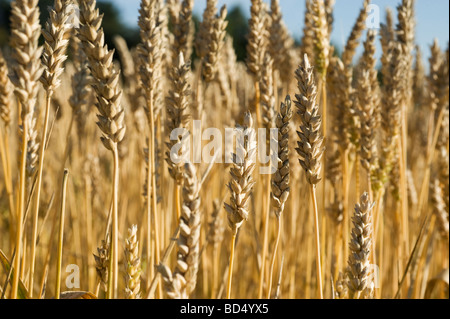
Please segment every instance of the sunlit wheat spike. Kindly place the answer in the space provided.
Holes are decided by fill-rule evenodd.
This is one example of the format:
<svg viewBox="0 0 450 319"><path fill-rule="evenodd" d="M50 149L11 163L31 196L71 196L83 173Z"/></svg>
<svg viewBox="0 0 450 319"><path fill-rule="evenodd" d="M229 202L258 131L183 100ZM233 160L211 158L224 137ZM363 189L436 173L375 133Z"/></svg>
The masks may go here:
<svg viewBox="0 0 450 319"><path fill-rule="evenodd" d="M92 97L91 83L92 79L88 65L88 60L82 48L76 32L75 36L72 40L72 45L73 63L76 70L71 79L72 94L68 100L73 112L77 126L77 131L80 136L84 131L86 124L86 117L88 113L87 106Z"/></svg>
<svg viewBox="0 0 450 319"><path fill-rule="evenodd" d="M311 4L312 0L305 0L305 13L304 20L303 35L301 41L301 50L302 54L308 54L309 58L313 58L315 53L314 50L314 36L315 38L312 16L312 9Z"/></svg>
<svg viewBox="0 0 450 319"><path fill-rule="evenodd" d="M109 250L110 248L108 243L103 240L102 240L101 244L97 249L97 255L93 255L95 260L96 266L95 265L98 278L98 279L103 290L106 292L107 290L108 271L109 267L109 254L110 256Z"/></svg>
<svg viewBox="0 0 450 319"><path fill-rule="evenodd" d="M195 46L197 55L201 59L205 58L208 52L208 48L210 41L213 26L215 17L217 13L217 6L218 0L207 0L205 9L203 13L203 20L199 24L198 30L195 41Z"/></svg>
<svg viewBox="0 0 450 319"><path fill-rule="evenodd" d="M273 60L270 54L266 52L262 68L260 82L260 94L261 106L262 122L267 131L268 135L268 130L274 127L275 117L275 100L273 82L274 82L273 75Z"/></svg>
<svg viewBox="0 0 450 319"><path fill-rule="evenodd" d="M45 39L42 60L44 67L44 71L41 78L44 88L52 95L55 90L60 86L61 82L60 77L64 70L63 65L64 62L67 58L66 52L69 44L70 28L68 21L69 18L72 13L70 10L70 1L55 0L53 9L49 11L50 18L42 32L44 39Z"/></svg>
<svg viewBox="0 0 450 319"><path fill-rule="evenodd" d="M375 203L370 202L369 195L365 193L360 197L360 202L355 205L354 214L352 218L353 227L349 244L350 248L350 253L348 261L348 271L347 269L349 295L351 299L370 298L372 297L373 289L373 283L371 278L369 257L372 245L371 243L372 239L373 223L371 219L371 212Z"/></svg>
<svg viewBox="0 0 450 319"><path fill-rule="evenodd" d="M80 0L80 22L81 24L79 34L85 54L88 57L90 70L93 78L93 86L96 96L96 106L99 113L97 116L98 120L97 124L104 135L100 138L105 147L111 151L117 148L117 144L123 140L126 131L124 117L124 111L121 103L122 91L119 86L119 78L120 72L116 70L113 64L113 59L114 51L109 49L105 43L103 29L101 26L103 16L99 14L95 0Z"/></svg>
<svg viewBox="0 0 450 319"><path fill-rule="evenodd" d="M238 141L236 147L236 153L233 153L233 165L230 169L231 178L228 187L231 194L229 203L225 203L225 208L227 212L228 223L233 233L236 234L238 229L242 226L243 222L249 218L249 201L255 183L252 175L255 168L256 152L256 134L253 128L253 121L250 113L245 114L244 126L238 125L236 129Z"/></svg>
<svg viewBox="0 0 450 319"><path fill-rule="evenodd" d="M5 127L9 127L11 120L12 102L11 104L12 91L12 87L8 77L8 69L6 61L3 56L1 49L0 52L0 117L4 123Z"/></svg>
<svg viewBox="0 0 450 319"><path fill-rule="evenodd" d="M178 249L176 266L173 274L175 285L179 284L182 288L181 290L182 298L187 298L194 290L197 283L197 275L199 264L199 252L200 248L199 244L201 227L201 218L200 207L201 203L199 195L200 187L196 174L196 170L194 165L190 163L185 163L185 173L182 193L183 201L180 219L180 235L177 242Z"/></svg>
<svg viewBox="0 0 450 319"><path fill-rule="evenodd" d="M329 65L330 45L330 40L328 32L328 25L327 16L325 10L325 5L324 0L313 0L310 2L311 10L310 8L313 29L314 35L314 51L315 65L318 73L323 77L326 73Z"/></svg>
<svg viewBox="0 0 450 319"><path fill-rule="evenodd" d="M141 270L140 265L139 250L137 236L137 225L134 225L128 229L128 234L125 240L125 256L126 262L125 266L126 270L125 279L125 294L127 299L140 299L140 278Z"/></svg>
<svg viewBox="0 0 450 319"><path fill-rule="evenodd" d="M359 44L359 40L362 34L366 27L367 12L367 8L370 3L370 0L364 0L363 6L360 11L356 21L353 27L350 35L346 43L342 56L342 60L345 67L351 64L357 48Z"/></svg>
<svg viewBox="0 0 450 319"><path fill-rule="evenodd" d="M439 231L442 237L449 241L449 218L448 211L446 211L446 206L444 201L442 191L438 179L434 179L430 186L431 201L433 206L433 213L435 214Z"/></svg>
<svg viewBox="0 0 450 319"><path fill-rule="evenodd" d="M360 153L362 166L370 173L371 171L376 169L377 161L377 156L376 131L378 124L378 87L377 72L375 68L375 41L376 31L370 29L367 34L367 39L364 45L365 50L363 55L362 68L358 81L358 98L360 110L361 132L361 146Z"/></svg>
<svg viewBox="0 0 450 319"><path fill-rule="evenodd" d="M388 51L383 53L383 55L388 54L383 63L387 63L385 72L390 75L385 79L384 88L384 93L382 97L381 126L383 133L382 145L379 160L379 169L377 174L377 178L383 186L388 181L390 173L393 168L397 151L397 142L400 137L401 123L401 93L404 87L403 76L404 61L401 57L400 52L400 47L398 43L394 41L390 43Z"/></svg>
<svg viewBox="0 0 450 319"><path fill-rule="evenodd" d="M317 88L314 79L314 75L313 68L310 63L307 55L305 54L302 63L295 72L299 94L295 95L296 99L295 104L297 108L297 114L300 116L301 124L297 134L299 138L298 145L296 150L300 158L299 161L302 167L306 172L306 178L309 183L315 185L321 180L322 158L324 152L322 131L321 126L321 117L319 114L319 107L317 104Z"/></svg>
<svg viewBox="0 0 450 319"><path fill-rule="evenodd" d="M340 271L338 278L337 278L334 286L335 288L335 298L338 299L347 299L348 297L348 279L344 273L343 275Z"/></svg>
<svg viewBox="0 0 450 319"><path fill-rule="evenodd" d="M290 66L291 59L289 51L294 45L293 41L283 20L279 0L271 0L271 7L270 15L271 21L269 27L269 44L268 49L274 61L273 64L274 70L278 70L283 81L286 82L290 80L291 72ZM287 72L284 70L290 70Z"/></svg>
<svg viewBox="0 0 450 319"><path fill-rule="evenodd" d="M162 101L159 100L162 87L163 57L163 36L161 28L161 22L159 18L161 12L160 3L156 0L142 0L140 7L139 24L141 41L137 50L139 59L138 63L139 67L139 74L146 101L147 101L146 110L148 121L150 121L150 112L149 108L151 104L155 118L159 115L163 105Z"/></svg>
<svg viewBox="0 0 450 319"><path fill-rule="evenodd" d="M204 65L202 69L204 78L206 82L212 81L215 77L218 71L218 67L221 53L224 43L226 32L226 28L228 24L226 20L227 12L226 6L223 6L220 11L220 14L211 21L211 27L208 45L204 61Z"/></svg>
<svg viewBox="0 0 450 319"><path fill-rule="evenodd" d="M247 52L247 60L246 60L248 68L252 74L258 78L263 64L266 47L267 43L266 18L266 14L263 9L262 0L251 0L251 13L249 21L249 26L250 32L248 37Z"/></svg>
<svg viewBox="0 0 450 319"><path fill-rule="evenodd" d="M179 53L181 52L186 59L189 59L192 49L193 42L191 30L192 16L192 12L194 4L194 0L184 0L181 2L181 6L177 20L173 21L174 25L173 28L175 37L174 42L174 58L175 60Z"/></svg>
<svg viewBox="0 0 450 319"><path fill-rule="evenodd" d="M21 106L21 112L20 116L22 125L19 131L21 144L24 138L27 144L26 152L27 156L26 169L26 173L27 177L31 177L34 173L38 159L38 153L39 145L37 141L36 120L34 117L35 110L37 106L38 85L43 69L41 63L42 48L37 44L41 33L41 28L39 22L39 15L38 0L16 0L11 3L11 28L12 32L10 40L12 49L12 57L14 64L12 65L10 78L14 86L14 92ZM25 122L27 126L27 132L23 131Z"/></svg>
<svg viewBox="0 0 450 319"><path fill-rule="evenodd" d="M272 190L271 194L272 198L272 205L275 210L275 214L279 217L283 211L290 192L290 173L289 150L289 143L290 123L293 113L291 106L291 101L290 96L287 96L284 102L281 102L280 111L277 115L276 122L276 126L278 130L278 140L277 163L277 169L275 173L272 177L271 186L272 184Z"/></svg>
<svg viewBox="0 0 450 319"><path fill-rule="evenodd" d="M166 100L166 105L167 121L166 126L169 135L174 129L181 128L187 128L190 117L189 106L191 99L191 91L189 83L190 62L185 62L183 54L180 53L177 60L177 64L173 67L170 75L170 79L172 83L172 87ZM174 178L178 185L181 185L183 178L183 167L184 161L181 155L172 152L173 146L179 142L179 140L170 140L166 144L168 150L166 153L166 160L169 166L169 172L172 178ZM170 156L180 156L180 158L177 158L178 163L174 162Z"/></svg>

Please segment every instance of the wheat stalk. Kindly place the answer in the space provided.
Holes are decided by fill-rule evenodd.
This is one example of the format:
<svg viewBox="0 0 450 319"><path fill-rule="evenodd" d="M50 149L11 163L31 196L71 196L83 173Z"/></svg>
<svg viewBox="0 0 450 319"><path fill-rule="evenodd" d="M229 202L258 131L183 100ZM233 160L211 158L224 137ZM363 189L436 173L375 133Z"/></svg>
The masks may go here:
<svg viewBox="0 0 450 319"><path fill-rule="evenodd" d="M273 274L275 262L282 230L282 214L290 192L290 173L289 150L289 139L290 123L293 114L291 106L291 100L289 95L285 98L285 102L280 104L280 111L277 115L276 120L276 126L278 130L277 171L272 175L271 184L271 191L272 206L274 209L277 219L277 237L274 246L269 275L269 284L267 298L270 298Z"/></svg>
<svg viewBox="0 0 450 319"><path fill-rule="evenodd" d="M25 194L27 173L32 173L37 159L35 152L37 149L35 125L36 121L33 116L37 102L38 85L38 81L42 73L40 58L43 48L38 46L40 33L38 0L18 0L11 3L11 46L13 49L12 55L14 63L10 78L15 87L14 92L21 108L20 118L21 122L21 136L20 177L19 193L18 198L16 237L16 256L13 267L17 270L13 274L12 291L11 296L13 299L17 298L17 292L19 281L19 267L22 254L22 240L23 230L22 221L25 211Z"/></svg>
<svg viewBox="0 0 450 319"><path fill-rule="evenodd" d="M229 269L227 289L227 299L230 299L231 295L232 274L234 257L234 247L238 230L249 216L249 200L255 183L252 174L255 167L256 151L256 136L253 127L253 121L250 113L246 112L244 120L244 126L237 125L236 129L238 133L238 140L236 148L236 153L232 153L233 159L233 167L230 168L231 179L227 186L231 194L229 204L225 202L225 209L227 212L228 224L232 232L231 247Z"/></svg>
<svg viewBox="0 0 450 319"><path fill-rule="evenodd" d="M63 178L61 195L62 195L61 203L60 216L59 233L58 240L57 259L55 293L55 299L60 299L61 291L60 292L61 286L61 275L63 247L64 229L66 200L67 186L69 172L68 169L64 169L64 173Z"/></svg>
<svg viewBox="0 0 450 319"><path fill-rule="evenodd" d="M162 89L162 85L161 78L163 69L162 62L163 36L159 19L161 8L159 2L154 0L141 0L139 21L141 41L138 47L139 63L139 73L144 92L146 103L145 107L149 128L149 149L146 160L147 168L146 180L147 218L147 252L148 263L150 263L151 249L150 241L151 233L151 218L153 216L155 236L155 263L158 264L160 258L159 227L159 223L157 211L155 148L155 120L158 116L160 112L162 104L159 100L159 93ZM148 277L150 277L152 268L148 266Z"/></svg>
<svg viewBox="0 0 450 319"><path fill-rule="evenodd" d="M121 104L121 100L122 92L118 85L120 72L115 69L112 63L114 51L109 50L104 42L104 34L101 25L102 19L96 6L96 0L80 0L80 20L81 24L79 34L83 47L85 53L88 58L90 70L94 81L93 88L96 95L96 106L99 113L97 116L98 120L97 124L104 135L100 138L104 146L112 152L114 161L113 182L113 201L111 253L110 262L111 264L108 294L111 299L117 293L118 273L118 197L119 175L118 143L122 141L124 137L126 129L124 121L124 111Z"/></svg>
<svg viewBox="0 0 450 319"><path fill-rule="evenodd" d="M69 42L69 26L67 23L70 13L68 10L69 1L64 3L60 0L55 0L53 9L49 11L50 17L42 31L43 36L45 40L42 58L42 62L44 69L42 76L40 79L46 92L46 103L44 125L39 152L39 160L37 176L37 185L35 201L35 209L33 217L33 227L31 247L30 270L30 280L29 284L30 290L30 297L33 297L33 290L35 263L36 245L38 218L40 203L42 175L45 156L46 143L49 123L50 103L55 90L61 85L61 75L64 71L63 64L67 57L66 53Z"/></svg>
<svg viewBox="0 0 450 319"><path fill-rule="evenodd" d="M323 298L321 266L319 231L319 225L316 196L315 191L316 185L321 179L321 163L324 150L323 146L323 138L321 132L321 126L322 122L319 113L319 108L316 103L317 93L317 89L314 79L313 68L310 64L307 56L305 53L302 63L296 71L295 75L297 80L299 93L295 95L296 99L295 104L297 107L297 113L300 117L301 121L300 129L297 133L300 140L298 141L296 150L300 158L299 160L301 167L306 171L306 180L310 185L311 195L314 207L314 213L315 231L316 239L315 243L316 247L316 272L318 288L318 295Z"/></svg>

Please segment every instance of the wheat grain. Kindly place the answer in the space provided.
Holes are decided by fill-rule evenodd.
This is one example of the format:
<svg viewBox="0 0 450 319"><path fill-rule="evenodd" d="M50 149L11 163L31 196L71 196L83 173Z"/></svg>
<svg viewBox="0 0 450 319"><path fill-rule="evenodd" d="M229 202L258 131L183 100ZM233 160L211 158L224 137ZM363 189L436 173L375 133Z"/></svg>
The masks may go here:
<svg viewBox="0 0 450 319"><path fill-rule="evenodd" d="M127 299L140 299L140 275L141 271L140 266L140 259L138 255L139 250L138 246L137 233L137 225L132 225L132 227L128 229L128 235L125 241L125 252L126 266L125 283L126 287L125 290L125 294Z"/></svg>

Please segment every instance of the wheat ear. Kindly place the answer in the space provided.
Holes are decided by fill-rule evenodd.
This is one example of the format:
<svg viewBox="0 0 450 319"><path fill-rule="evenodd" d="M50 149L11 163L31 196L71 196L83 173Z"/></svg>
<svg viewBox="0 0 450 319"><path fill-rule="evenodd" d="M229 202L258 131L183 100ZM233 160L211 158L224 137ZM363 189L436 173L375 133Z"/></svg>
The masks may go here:
<svg viewBox="0 0 450 319"><path fill-rule="evenodd" d="M274 127L275 113L275 104L274 85L273 60L269 52L266 52L264 60L264 65L262 66L260 82L259 86L261 91L261 114L263 127L265 128L266 134ZM266 181L266 189L263 198L267 198L265 209L263 216L263 228L264 230L262 252L262 260L264 261L261 266L261 271L258 298L261 299L263 294L264 280L266 265L266 259L268 248L269 219L271 207L270 202L270 176L267 176ZM270 136L266 138L266 144L269 149L269 154L271 151L269 146L270 140Z"/></svg>
<svg viewBox="0 0 450 319"><path fill-rule="evenodd" d="M431 183L430 188L431 198L431 202L433 206L433 212L436 217L437 221L438 229L441 236L443 238L448 242L449 240L449 222L448 211L446 210L446 206L444 201L441 187L440 187L438 179L436 179Z"/></svg>
<svg viewBox="0 0 450 319"><path fill-rule="evenodd" d="M90 70L93 78L93 88L96 95L96 106L99 113L97 116L98 120L97 124L104 135L101 138L102 143L108 150L112 151L114 161L113 180L113 195L111 255L110 260L111 265L109 275L109 281L110 289L108 289L109 299L117 294L118 276L118 198L119 176L119 166L118 145L123 139L125 134L126 128L124 120L124 112L121 102L122 92L118 84L120 73L114 69L113 62L113 57L114 51L108 49L104 42L104 34L101 26L102 17L96 8L96 0L80 0L80 20L81 24L79 33L85 54L88 57Z"/></svg>
<svg viewBox="0 0 450 319"><path fill-rule="evenodd" d="M31 247L30 270L30 280L29 284L30 290L30 298L33 294L36 245L37 234L38 216L40 204L41 187L46 144L49 121L50 105L52 97L56 89L60 86L61 82L60 78L64 69L63 64L67 57L66 53L69 42L68 38L69 34L69 27L67 23L70 13L67 8L68 2L63 3L61 0L55 0L53 9L49 12L50 18L42 32L45 40L42 58L42 62L44 69L41 79L40 79L46 92L46 103L44 124L39 153L39 161L37 174L35 204L35 208L33 218L33 227Z"/></svg>
<svg viewBox="0 0 450 319"><path fill-rule="evenodd" d="M233 268L235 243L238 230L249 216L249 200L255 183L252 174L255 168L256 150L256 135L253 126L253 121L250 113L246 112L244 120L244 126L237 125L236 129L238 134L238 139L236 148L237 152L232 154L233 158L233 167L230 168L231 179L228 185L231 194L229 204L225 202L225 209L227 212L228 223L232 233L227 292L227 299L230 299L231 295L232 272Z"/></svg>
<svg viewBox="0 0 450 319"><path fill-rule="evenodd" d="M200 206L201 202L199 197L200 185L197 178L195 166L190 163L186 163L184 171L183 201L182 210L180 218L180 234L177 243L178 248L176 265L173 273L169 267L161 263L157 267L162 276L167 295L172 299L187 299L194 290L197 282L197 275L199 263L199 245L201 221Z"/></svg>
<svg viewBox="0 0 450 319"><path fill-rule="evenodd" d="M218 72L219 72L218 68L220 57L221 52L223 47L226 33L226 28L228 24L226 20L227 12L226 6L223 6L220 11L219 15L213 19L211 27L209 40L208 45L208 49L204 59L204 63L202 66L202 70L205 81L209 82L213 80Z"/></svg>
<svg viewBox="0 0 450 319"><path fill-rule="evenodd" d="M207 0L205 9L203 13L203 19L199 25L198 30L195 41L195 47L197 55L201 59L205 58L207 54L211 36L212 34L212 29L215 17L217 13L217 6L218 0Z"/></svg>
<svg viewBox="0 0 450 319"><path fill-rule="evenodd" d="M305 15L304 20L303 35L301 41L301 50L302 54L308 54L308 56L313 57L314 57L314 30L312 17L311 4L312 0L306 0L305 3Z"/></svg>
<svg viewBox="0 0 450 319"><path fill-rule="evenodd" d="M289 95L285 97L285 102L280 104L280 111L277 115L276 120L276 126L278 130L277 171L272 175L271 186L271 190L272 206L274 209L277 220L277 236L273 252L269 274L269 282L267 298L270 298L273 274L275 262L282 230L282 212L283 214L285 204L289 196L290 190L290 173L289 150L289 143L290 123L293 115L290 96Z"/></svg>
<svg viewBox="0 0 450 319"><path fill-rule="evenodd" d="M8 78L8 69L6 61L3 56L3 55L0 49L0 116L6 128L8 128L11 122L11 113L12 107L11 102L12 88L10 82Z"/></svg>
<svg viewBox="0 0 450 319"><path fill-rule="evenodd" d="M173 53L174 51L173 60L175 61L180 52L181 52L186 59L189 59L191 54L192 48L192 36L191 32L192 12L194 4L194 0L183 0L176 21L173 21L174 25L174 42Z"/></svg>
<svg viewBox="0 0 450 319"><path fill-rule="evenodd" d="M322 120L319 114L319 108L316 101L317 95L317 88L315 84L313 68L310 64L306 53L302 62L295 74L297 79L299 94L295 94L296 98L295 104L297 107L297 112L301 120L300 130L297 133L300 140L297 142L298 146L296 150L300 158L299 160L300 164L306 173L306 178L310 186L311 196L314 208L315 233L316 237L316 272L318 288L318 295L323 299L321 262L320 253L319 224L316 195L316 185L321 179L321 170L322 158L324 150L321 129Z"/></svg>
<svg viewBox="0 0 450 319"><path fill-rule="evenodd" d="M16 299L19 281L19 271L22 249L23 221L25 206L26 179L30 166L35 164L37 157L29 157L34 153L27 152L31 145L31 150L37 150L35 140L36 134L35 125L36 119L33 119L33 114L37 103L38 81L42 73L40 57L43 49L38 44L41 28L39 22L39 9L37 0L16 0L11 3L11 45L13 49L12 55L14 62L12 73L10 78L15 87L14 92L21 108L20 118L22 127L21 132L21 136L20 177L17 214L16 241L16 256L13 266L16 270L13 275L11 298Z"/></svg>
<svg viewBox="0 0 450 319"><path fill-rule="evenodd" d="M352 219L353 227L351 235L351 239L349 244L351 253L350 253L348 261L348 271L347 269L349 295L350 299L358 299L361 297L370 298L373 292L373 284L370 278L370 263L369 258L372 245L371 243L372 239L373 224L371 218L371 214L374 204L370 200L368 193L363 193L360 199L360 203L355 204L354 214Z"/></svg>
<svg viewBox="0 0 450 319"><path fill-rule="evenodd" d="M146 181L147 231L147 255L148 261L150 264L151 250L150 240L151 236L151 221L153 217L155 239L155 263L159 264L160 257L159 228L159 223L157 211L156 179L155 150L155 120L161 108L162 103L158 99L159 95L157 92L162 90L161 82L162 70L162 33L159 19L161 7L159 1L153 0L141 0L139 20L141 42L138 47L139 65L139 73L144 92L146 103L146 111L149 128L149 149L146 160L147 168ZM152 277L150 275L152 268L148 266L148 277Z"/></svg>
<svg viewBox="0 0 450 319"><path fill-rule="evenodd" d="M92 80L88 66L88 60L81 46L78 36L77 36L72 39L73 55L73 61L76 71L71 78L72 94L69 99L69 103L71 107L76 122L78 135L81 137L86 125L87 106L90 99L92 90L90 85ZM80 148L82 141L80 138Z"/></svg>
<svg viewBox="0 0 450 319"><path fill-rule="evenodd" d="M126 269L125 280L125 294L127 299L141 299L140 290L140 278L141 270L140 266L139 249L137 237L137 225L134 225L128 229L128 235L125 241L125 265Z"/></svg>
<svg viewBox="0 0 450 319"><path fill-rule="evenodd" d="M406 179L408 161L407 160L407 144L408 120L407 118L408 112L407 108L411 105L412 91L412 54L415 44L415 25L414 10L415 0L402 0L402 3L397 7L398 15L398 22L396 30L397 39L401 48L401 56L404 61L404 66L403 75L404 85L402 91L402 119L401 142L401 152L399 158L400 186L401 194L402 216L402 229L405 246L404 248L406 252L410 252L409 245L409 234L408 211L407 184L407 177Z"/></svg>
<svg viewBox="0 0 450 319"><path fill-rule="evenodd" d="M375 44L376 30L369 30L367 34L367 39L364 45L365 50L363 55L362 64L362 69L358 81L358 98L360 110L361 134L361 140L360 157L362 165L366 170L368 184L370 189L369 193L372 200L371 181L372 172L376 170L377 160L376 129L378 125L378 112L377 97L378 89L377 72L375 68L376 61L374 56L375 52Z"/></svg>
<svg viewBox="0 0 450 319"><path fill-rule="evenodd" d="M363 6L360 11L356 21L353 27L350 35L346 43L342 56L342 60L345 66L351 65L354 56L357 48L359 44L359 40L366 26L367 12L367 8L370 3L370 0L364 0Z"/></svg>
<svg viewBox="0 0 450 319"><path fill-rule="evenodd" d="M96 291L96 295L98 296L100 287L106 292L108 288L108 275L109 267L110 245L104 240L102 240L101 245L97 249L97 255L93 254L96 266L96 271L98 279L98 283Z"/></svg>
<svg viewBox="0 0 450 319"><path fill-rule="evenodd" d="M271 10L270 12L271 22L268 27L269 31L269 43L268 49L274 61L273 64L274 70L277 70L281 79L284 83L288 83L292 78L291 57L290 52L294 44L292 38L289 34L288 30L283 20L279 0L271 0ZM274 85L275 93L278 88Z"/></svg>
<svg viewBox="0 0 450 319"><path fill-rule="evenodd" d="M0 128L0 153L3 169L5 182L5 186L9 201L9 207L11 219L11 222L14 223L15 215L15 206L13 197L12 182L9 151L9 139L11 119L12 103L11 104L12 90L12 86L8 78L8 69L6 61L3 56L1 49L0 51L0 117L3 122L5 130ZM11 228L11 236L13 236L12 227Z"/></svg>
<svg viewBox="0 0 450 319"><path fill-rule="evenodd" d="M266 21L266 17L262 5L262 0L251 0L251 13L249 21L249 31L247 49L246 47L247 55L246 61L249 72L253 75L254 80L255 94L256 123L259 128L261 122L260 111L260 93L259 82L267 44Z"/></svg>

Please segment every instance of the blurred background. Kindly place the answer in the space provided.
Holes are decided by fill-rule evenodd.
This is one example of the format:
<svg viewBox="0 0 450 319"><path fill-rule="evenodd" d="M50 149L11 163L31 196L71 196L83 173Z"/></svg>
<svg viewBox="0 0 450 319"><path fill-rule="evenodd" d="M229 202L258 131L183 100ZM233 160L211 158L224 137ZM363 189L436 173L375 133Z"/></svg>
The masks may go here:
<svg viewBox="0 0 450 319"><path fill-rule="evenodd" d="M441 48L446 48L449 40L449 0L416 0L416 42L421 48L425 58L429 57L429 47L432 43L434 38L438 39ZM106 36L106 42L113 47L112 38L116 33L125 38L129 46L135 46L139 40L139 35L137 27L138 12L140 0L97 0L100 11L104 13L103 25ZM237 56L241 60L245 58L246 36L248 32L247 22L250 12L251 0L219 0L219 6L227 5L229 22L227 32L232 35ZM364 0L336 0L334 15L335 20L331 41L339 53L347 38L355 21ZM300 42L304 20L305 0L280 0L284 20L296 42ZM8 42L9 24L10 0L0 0L0 47ZM381 22L384 22L385 10L388 6L394 11L400 0L373 0L372 4L379 6ZM38 0L41 8L41 19L42 25L47 20L48 14L47 8L53 4L53 0ZM206 0L195 0L194 17L196 23L201 19L202 13L206 5ZM358 54L362 52L361 45ZM269 4L270 0L263 0ZM378 49L378 58L381 53Z"/></svg>

